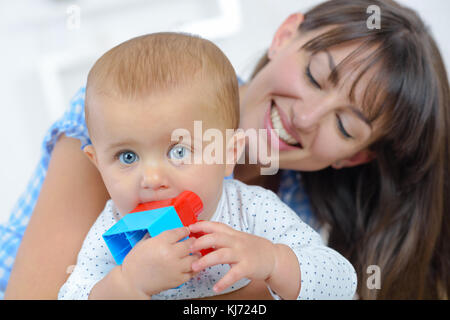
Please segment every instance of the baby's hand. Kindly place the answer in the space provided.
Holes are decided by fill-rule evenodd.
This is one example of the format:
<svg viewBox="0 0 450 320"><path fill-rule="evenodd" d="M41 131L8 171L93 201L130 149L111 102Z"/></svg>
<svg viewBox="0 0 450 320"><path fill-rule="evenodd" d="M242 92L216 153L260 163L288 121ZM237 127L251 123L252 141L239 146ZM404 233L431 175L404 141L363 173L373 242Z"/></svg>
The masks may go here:
<svg viewBox="0 0 450 320"><path fill-rule="evenodd" d="M209 253L193 263L192 266L193 271L198 272L208 267L219 264L230 264L231 268L223 278L216 283L213 289L216 293L223 291L234 283L243 278L248 278L252 280L267 280L271 275L275 267L276 259L276 246L267 239L243 232L235 230L228 226L222 223L207 221L202 221L189 226L191 232L197 232L201 231L207 234L195 240L192 246L192 251L196 252L202 249L213 247L215 251Z"/></svg>
<svg viewBox="0 0 450 320"><path fill-rule="evenodd" d="M198 260L198 255L190 255L190 248L195 238L190 238L184 241L178 242L189 235L189 229L185 227L166 231L153 238L142 239L128 254L124 260L121 269L122 277L133 289L145 294L150 297L162 291L179 286L193 277L194 273L191 267L192 263Z"/></svg>

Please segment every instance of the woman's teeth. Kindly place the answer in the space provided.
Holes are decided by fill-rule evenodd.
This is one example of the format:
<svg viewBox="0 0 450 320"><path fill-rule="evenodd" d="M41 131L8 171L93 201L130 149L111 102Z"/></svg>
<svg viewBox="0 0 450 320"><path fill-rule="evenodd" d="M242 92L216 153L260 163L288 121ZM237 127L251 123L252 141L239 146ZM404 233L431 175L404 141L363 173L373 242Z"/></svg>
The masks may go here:
<svg viewBox="0 0 450 320"><path fill-rule="evenodd" d="M279 115L277 108L272 106L271 111L271 118L272 124L274 129L279 129L278 134L281 140L288 144L293 145L297 145L298 143L284 128Z"/></svg>

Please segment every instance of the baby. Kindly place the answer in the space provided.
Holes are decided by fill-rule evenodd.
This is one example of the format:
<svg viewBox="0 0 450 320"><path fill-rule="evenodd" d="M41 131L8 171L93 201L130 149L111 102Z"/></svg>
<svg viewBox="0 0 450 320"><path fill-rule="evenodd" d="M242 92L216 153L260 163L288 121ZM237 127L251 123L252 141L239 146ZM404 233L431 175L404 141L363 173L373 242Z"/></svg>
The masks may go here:
<svg viewBox="0 0 450 320"><path fill-rule="evenodd" d="M244 148L245 136L236 130L214 153L223 154L223 161L205 161L201 151L207 144L202 137L194 134L194 122L201 121L203 130L212 129L220 130L225 138L227 129L237 129L239 122L239 103L237 79L233 68L223 53L211 42L197 37L174 33L157 33L134 38L119 45L106 53L95 63L88 76L85 105L85 116L92 144L85 147L84 151L100 172L111 198L86 237L72 273L59 292L59 299L186 299L206 297L238 290L253 280L264 280L274 298L291 299L309 299L352 298L356 289L356 274L350 263L338 253L323 244L319 235L299 219L297 215L272 192L257 186L248 186L238 181L224 178L230 176ZM128 253L121 266L116 265L102 238L102 234L140 203L172 198L189 189L200 197L204 205L198 219L204 220L190 226L166 231L155 237L144 238ZM204 232L204 236L180 241L191 233ZM212 247L216 249L202 257L198 251ZM182 128L179 135L172 134Z"/></svg>

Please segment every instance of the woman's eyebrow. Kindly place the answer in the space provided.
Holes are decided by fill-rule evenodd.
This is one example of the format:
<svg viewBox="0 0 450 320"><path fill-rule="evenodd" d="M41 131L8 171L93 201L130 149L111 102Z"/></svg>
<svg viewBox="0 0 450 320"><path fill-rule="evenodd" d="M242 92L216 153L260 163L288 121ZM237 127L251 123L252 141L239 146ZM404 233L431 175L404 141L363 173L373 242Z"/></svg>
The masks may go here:
<svg viewBox="0 0 450 320"><path fill-rule="evenodd" d="M328 79L335 87L338 83L340 78L338 70L336 69L336 65L334 60L332 56L328 50L324 48L323 52L327 55L328 60L328 64L330 71L330 75L328 78Z"/></svg>
<svg viewBox="0 0 450 320"><path fill-rule="evenodd" d="M351 112L354 114L360 119L364 122L371 128L372 128L372 125L368 118L357 108L354 106L351 105L347 107L351 110Z"/></svg>
<svg viewBox="0 0 450 320"><path fill-rule="evenodd" d="M372 128L371 122L369 120L359 109L352 105L349 106L349 108L356 116ZM328 62L331 72L336 72L336 79L339 79L339 76L337 70L335 70L336 68L335 62L332 56L328 50L326 49L322 50L325 52L328 58Z"/></svg>
<svg viewBox="0 0 450 320"><path fill-rule="evenodd" d="M336 66L333 58L327 49L324 49L324 52L327 54L328 58L329 67L331 71L335 70Z"/></svg>

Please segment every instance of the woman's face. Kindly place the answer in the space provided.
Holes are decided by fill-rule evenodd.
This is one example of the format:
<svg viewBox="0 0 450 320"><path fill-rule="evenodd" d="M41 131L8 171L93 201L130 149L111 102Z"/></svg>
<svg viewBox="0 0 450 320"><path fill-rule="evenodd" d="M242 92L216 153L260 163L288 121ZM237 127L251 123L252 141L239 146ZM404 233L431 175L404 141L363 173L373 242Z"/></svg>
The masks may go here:
<svg viewBox="0 0 450 320"><path fill-rule="evenodd" d="M306 42L325 30L322 30L301 34L291 25L287 24L288 20L279 29L269 50L269 62L255 77L249 84L241 89L241 127L245 130L252 128L277 129L279 133L275 138L279 139L279 168L307 171L319 170L331 165L336 168L354 166L371 160L373 156L366 148L374 139L374 129L362 112L361 103L364 92L373 70L369 70L358 83L355 90L355 101L350 101L349 92L355 77L360 73L340 72L340 82L335 86L327 80L332 70L357 47L357 43L349 45L333 47L326 52L320 52L314 55L300 48ZM289 34L289 27L294 30Z"/></svg>

